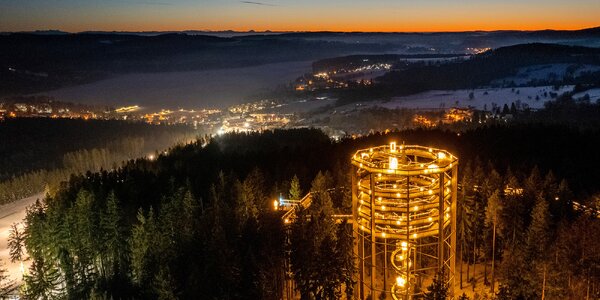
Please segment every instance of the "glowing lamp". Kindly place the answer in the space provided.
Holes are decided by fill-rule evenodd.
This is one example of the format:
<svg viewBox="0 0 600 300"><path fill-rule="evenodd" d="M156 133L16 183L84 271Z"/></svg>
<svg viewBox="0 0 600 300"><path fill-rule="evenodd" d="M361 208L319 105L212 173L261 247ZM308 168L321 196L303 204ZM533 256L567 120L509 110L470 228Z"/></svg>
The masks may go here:
<svg viewBox="0 0 600 300"><path fill-rule="evenodd" d="M406 283L405 277L404 279L402 276L398 276L396 279L396 284L401 287L404 287Z"/></svg>
<svg viewBox="0 0 600 300"><path fill-rule="evenodd" d="M401 242L401 247L403 251L406 251L407 249L407 243L408 242L405 241Z"/></svg>
<svg viewBox="0 0 600 300"><path fill-rule="evenodd" d="M398 168L398 159L395 157L390 157L389 160L389 169L394 170Z"/></svg>

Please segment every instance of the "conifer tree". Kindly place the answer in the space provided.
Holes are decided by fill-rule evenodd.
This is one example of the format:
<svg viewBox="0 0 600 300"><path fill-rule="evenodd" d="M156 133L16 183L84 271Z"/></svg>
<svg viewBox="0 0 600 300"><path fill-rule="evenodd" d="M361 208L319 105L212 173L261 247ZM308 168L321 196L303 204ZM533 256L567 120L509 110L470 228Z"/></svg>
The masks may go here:
<svg viewBox="0 0 600 300"><path fill-rule="evenodd" d="M11 226L9 231L8 244L10 258L13 263L18 261L21 262L25 259L25 238L22 230L19 229L16 223L13 223Z"/></svg>
<svg viewBox="0 0 600 300"><path fill-rule="evenodd" d="M106 259L105 276L108 277L117 276L126 271L128 253L129 251L129 246L126 239L126 235L121 214L121 205L114 192L115 191L111 191L106 200L106 210L101 214L100 225L100 231L102 234L102 248L104 252L102 255Z"/></svg>
<svg viewBox="0 0 600 300"><path fill-rule="evenodd" d="M140 207L137 214L137 224L134 225L132 229L131 242L131 263L133 278L133 280L139 284L141 284L149 275L146 270L146 259L149 254L151 233L150 230L154 221L153 218L154 218L152 208L149 213L147 218Z"/></svg>
<svg viewBox="0 0 600 300"><path fill-rule="evenodd" d="M537 259L543 257L545 251L550 240L550 219L548 202L539 195L531 214L531 222L527 234L528 239L527 244L532 258Z"/></svg>
<svg viewBox="0 0 600 300"><path fill-rule="evenodd" d="M459 244L459 254L460 256L458 262L460 263L459 271L460 275L459 282L461 290L463 285L462 267L464 258L464 254L473 229L472 226L472 210L474 205L472 169L469 161L467 163L463 171L463 176L461 182L463 185L457 200L457 233ZM469 276L469 264L467 264L467 281Z"/></svg>
<svg viewBox="0 0 600 300"><path fill-rule="evenodd" d="M294 175L290 183L289 198L291 200L299 200L303 197L302 192L300 185L299 179L298 179L297 175Z"/></svg>
<svg viewBox="0 0 600 300"><path fill-rule="evenodd" d="M445 284L443 275L439 273L435 276L431 285L427 287L427 291L424 296L424 300L446 300L448 293L448 286Z"/></svg>
<svg viewBox="0 0 600 300"><path fill-rule="evenodd" d="M532 212L530 225L527 234L528 238L527 243L528 257L533 267L529 271L529 276L532 283L536 289L537 295L544 295L545 291L546 278L548 269L547 268L546 257L551 234L550 229L550 218L548 202L544 199L540 193Z"/></svg>
<svg viewBox="0 0 600 300"><path fill-rule="evenodd" d="M495 268L496 248L497 232L502 232L497 228L502 227L501 222L500 216L503 210L502 201L500 195L500 190L496 190L488 200L486 211L486 227L491 231L492 239L491 255L492 263L492 269L491 292L495 293L494 289L495 283Z"/></svg>
<svg viewBox="0 0 600 300"><path fill-rule="evenodd" d="M60 270L53 266L51 262L47 261L42 258L34 258L29 269L29 273L25 277L26 288L24 289L25 295L28 299L41 299L46 300L60 298L60 296L63 292L63 283L60 274Z"/></svg>
<svg viewBox="0 0 600 300"><path fill-rule="evenodd" d="M332 181L328 173L319 172L313 181L311 187L311 195L312 199L311 206L307 209L300 208L297 212L297 219L292 226L291 237L291 256L292 269L302 297L312 297L319 299L339 298L341 294L341 285L347 280L346 273L341 270L342 266L348 266L345 255L341 258L337 256L338 252L337 247L342 245L337 243L335 223L332 218L333 212L333 205L328 190Z"/></svg>
<svg viewBox="0 0 600 300"><path fill-rule="evenodd" d="M506 241L505 245L512 250L518 242L523 241L526 230L525 220L528 220L528 211L526 206L523 202L523 188L517 178L511 172L507 172L506 183L509 189L504 196L504 209L501 215L504 231L502 234Z"/></svg>
<svg viewBox="0 0 600 300"><path fill-rule="evenodd" d="M243 194L247 197L246 201L255 205L260 213L268 212L272 210L272 202L268 199L265 187L265 179L263 174L261 170L255 167L248 175L243 182Z"/></svg>
<svg viewBox="0 0 600 300"><path fill-rule="evenodd" d="M250 190L245 187L240 181L236 179L233 184L233 188L235 195L236 203L234 207L235 215L239 226L243 226L250 219L257 219L259 212L256 201Z"/></svg>
<svg viewBox="0 0 600 300"><path fill-rule="evenodd" d="M348 225L346 221L345 221L338 225L336 250L337 266L340 270L341 280L344 283L345 287L344 293L347 299L352 299L354 292L354 285L356 282L352 279L357 269L353 254L353 242L352 227Z"/></svg>

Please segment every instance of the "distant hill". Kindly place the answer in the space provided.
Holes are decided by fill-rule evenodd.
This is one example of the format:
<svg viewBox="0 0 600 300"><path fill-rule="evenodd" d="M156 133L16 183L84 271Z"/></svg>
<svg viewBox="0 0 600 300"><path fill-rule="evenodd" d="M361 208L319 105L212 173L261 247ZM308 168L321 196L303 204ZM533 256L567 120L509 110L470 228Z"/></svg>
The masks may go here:
<svg viewBox="0 0 600 300"><path fill-rule="evenodd" d="M338 104L345 104L358 101L362 101L409 95L431 90L446 90L471 89L488 86L495 80L515 75L520 68L537 65L552 64L600 65L600 48L561 45L557 44L530 43L498 48L473 56L467 60L442 64L422 65L416 65L400 71L392 71L377 79L375 85L365 88L353 88L340 91ZM554 82L544 83L548 85L558 84L582 84L600 86L600 73L596 72L565 81L561 78Z"/></svg>
<svg viewBox="0 0 600 300"><path fill-rule="evenodd" d="M223 37L174 33L148 36L125 34L91 33L55 35L23 33L15 33L0 36L0 96L6 95L44 91L65 86L82 84L117 74L129 73L187 71L252 66L279 62L311 60L350 53L374 51L383 52L391 50L392 46L383 44L369 43L355 44L342 42L276 38L268 35L252 37Z"/></svg>
<svg viewBox="0 0 600 300"><path fill-rule="evenodd" d="M188 71L252 66L278 62L316 60L354 54L372 54L437 55L447 53L464 53L468 49L498 48L503 46L534 42L557 43L573 45L600 46L600 29L592 28L578 31L517 31L417 33L299 32L274 34L270 32L214 32L193 31L179 32L89 32L73 34L52 30L24 33L4 33L0 35L0 96L38 92L91 82L117 74L127 73Z"/></svg>
<svg viewBox="0 0 600 300"><path fill-rule="evenodd" d="M324 59L313 62L312 66L313 70L313 73L328 72L336 70L380 63L388 63L393 64L402 59L446 59L467 56L469 56L463 53L459 54L390 54L368 55L353 55L331 58Z"/></svg>
<svg viewBox="0 0 600 300"><path fill-rule="evenodd" d="M433 89L452 89L473 88L488 85L492 80L516 74L519 68L535 65L559 63L587 64L600 65L600 48L593 48L552 44L533 43L506 47L493 50L474 56L470 59L462 62L439 65L414 67L400 72L391 72L380 78L380 84L395 94L404 94Z"/></svg>

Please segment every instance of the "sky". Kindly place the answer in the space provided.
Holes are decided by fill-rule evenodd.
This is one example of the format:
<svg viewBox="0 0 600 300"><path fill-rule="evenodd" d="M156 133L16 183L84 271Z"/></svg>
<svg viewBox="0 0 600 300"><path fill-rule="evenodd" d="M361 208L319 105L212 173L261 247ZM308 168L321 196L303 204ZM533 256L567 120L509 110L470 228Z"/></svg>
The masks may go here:
<svg viewBox="0 0 600 300"><path fill-rule="evenodd" d="M0 0L0 31L59 30L73 32L93 30L110 31L176 31L180 30L295 31L440 31L578 29L600 26L600 0L383 0L258 0L250 1L228 0L108 0L97 1L87 0Z"/></svg>

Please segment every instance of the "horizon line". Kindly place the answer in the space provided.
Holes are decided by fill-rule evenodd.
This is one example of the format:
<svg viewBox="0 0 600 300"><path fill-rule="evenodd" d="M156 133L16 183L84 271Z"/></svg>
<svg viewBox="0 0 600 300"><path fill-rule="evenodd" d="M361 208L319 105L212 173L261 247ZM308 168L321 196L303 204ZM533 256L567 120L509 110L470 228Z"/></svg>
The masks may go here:
<svg viewBox="0 0 600 300"><path fill-rule="evenodd" d="M221 30L201 29L167 30L142 30L138 31L124 30L94 30L68 31L57 29L43 29L12 31L0 31L0 33L35 33L54 32L70 34L93 33L180 33L191 32L214 33L254 33L258 34L263 33L279 34L292 33L457 33L480 32L493 32L514 31L525 32L548 31L558 31L571 32L595 29L600 29L600 25L592 27L585 27L577 29L554 29L550 28L540 29L498 29L486 30L482 29L466 30L455 30L409 31L358 31L354 30L350 31L324 30L251 30L237 30L225 29Z"/></svg>

